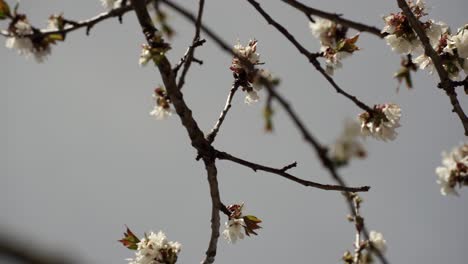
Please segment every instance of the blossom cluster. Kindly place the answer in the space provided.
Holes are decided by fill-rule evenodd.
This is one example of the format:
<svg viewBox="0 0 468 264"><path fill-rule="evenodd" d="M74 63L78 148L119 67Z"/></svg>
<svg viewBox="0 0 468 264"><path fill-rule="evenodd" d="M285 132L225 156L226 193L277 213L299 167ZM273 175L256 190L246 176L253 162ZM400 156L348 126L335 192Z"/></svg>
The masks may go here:
<svg viewBox="0 0 468 264"><path fill-rule="evenodd" d="M230 69L234 74L235 78L241 86L243 91L246 92L245 103L250 104L257 102L259 99L257 92L261 90L262 86L258 84L258 79L257 74L262 73L268 78L268 72L260 71L254 67L260 64L260 56L257 52L257 40L250 40L246 46L244 46L239 42L234 46L233 51L236 56L233 57L230 67ZM255 83L257 85L251 85Z"/></svg>
<svg viewBox="0 0 468 264"><path fill-rule="evenodd" d="M351 55L355 51L360 49L354 44L358 41L359 34L347 39L346 35L348 28L340 24L338 24L330 20L319 18L314 18L314 22L310 22L309 25L313 35L320 40L321 46L320 50L323 56L326 60L326 73L332 76L335 70L342 67L341 60Z"/></svg>
<svg viewBox="0 0 468 264"><path fill-rule="evenodd" d="M372 113L366 112L359 115L359 119L361 123L361 133L365 136L371 136L379 140L385 141L390 140L394 140L398 134L395 129L401 126L399 122L401 115L401 110L399 106L395 104L391 103L386 103L388 104L375 105Z"/></svg>
<svg viewBox="0 0 468 264"><path fill-rule="evenodd" d="M462 70L468 75L468 25L458 29L456 34L451 34L450 28L443 22L437 22L432 20L428 20L424 22L420 21L421 18L427 15L425 5L422 0L417 0L416 2L410 1L408 3L411 10L420 23L429 39L430 44L440 57L443 65L451 80L459 80ZM402 11L398 13L393 13L384 17L385 25L381 32L386 34L385 39L394 52L401 54L410 54L415 57L414 62L422 69L427 69L432 75L434 68L432 61L424 52L421 42L418 38L416 33L411 26L407 17Z"/></svg>
<svg viewBox="0 0 468 264"><path fill-rule="evenodd" d="M171 109L170 105L171 101L167 93L166 89L162 87L159 87L154 90L153 97L154 101L155 99L155 105L153 109L150 113L150 115L154 117L158 120L163 120L172 115L173 110Z"/></svg>
<svg viewBox="0 0 468 264"><path fill-rule="evenodd" d="M6 39L6 43L5 45L7 48L17 50L18 54L22 55L28 58L33 56L35 60L40 63L44 61L47 56L51 53L50 44L56 42L49 38L45 38L39 35L35 38L32 37L34 33L33 27L29 23L25 15L17 15L12 21L9 26L8 31L11 36ZM57 25L55 16L50 18L49 23L49 29L56 29Z"/></svg>
<svg viewBox="0 0 468 264"><path fill-rule="evenodd" d="M145 235L141 240L136 237L131 230L127 228L127 230L124 234L125 237L119 241L126 247L132 250L136 250L135 257L134 259L128 259L129 264L173 264L177 262L179 252L181 251L181 244L178 242L168 241L166 236L161 230L157 233L151 232Z"/></svg>
<svg viewBox="0 0 468 264"><path fill-rule="evenodd" d="M243 203L239 204L234 204L227 207L227 208L230 213L228 222L225 223L225 229L222 234L225 239L230 243L236 243L237 239L242 239L245 237L243 232L243 230L248 237L251 234L258 235L254 230L261 228L258 224L262 222L261 220L256 217L252 215L243 216L242 211L244 207Z"/></svg>
<svg viewBox="0 0 468 264"><path fill-rule="evenodd" d="M332 159L336 166L342 166L347 164L351 158L355 157L360 158L364 158L366 155L366 151L360 140L361 136L360 129L360 124L353 120L346 120L344 129L339 137L331 147L330 154L330 158Z"/></svg>
<svg viewBox="0 0 468 264"><path fill-rule="evenodd" d="M445 196L450 194L453 195L458 195L458 192L454 189L457 185L460 187L464 185L468 185L468 141L460 146L453 148L451 152L447 153L443 152L442 166L436 167L436 173L438 177L437 182L440 186L440 190L441 194Z"/></svg>

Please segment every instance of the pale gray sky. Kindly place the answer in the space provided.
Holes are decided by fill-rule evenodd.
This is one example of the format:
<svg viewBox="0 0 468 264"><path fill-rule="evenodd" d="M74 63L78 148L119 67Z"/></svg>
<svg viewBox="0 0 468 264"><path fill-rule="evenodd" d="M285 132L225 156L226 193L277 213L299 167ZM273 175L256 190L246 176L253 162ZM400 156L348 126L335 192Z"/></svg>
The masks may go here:
<svg viewBox="0 0 468 264"><path fill-rule="evenodd" d="M140 235L150 230L164 230L169 238L183 243L179 263L197 263L202 259L209 240L210 198L203 164L194 160L196 155L176 115L163 122L152 119L148 114L153 105L151 95L154 87L163 83L155 67L140 68L137 63L143 38L134 13L124 16L123 26L113 19L96 25L88 37L83 30L67 35L67 41L53 47L52 54L44 64L38 64L4 48L0 49L3 110L0 115L5 128L1 130L2 146L1 156L2 180L0 187L0 230L30 243L70 255L84 263L122 263L134 254L117 243L126 224ZM395 102L401 106L403 113L398 137L394 142L384 143L370 139L365 142L370 157L339 171L351 185L371 185L371 191L365 194L362 211L369 229L382 232L388 244L388 259L393 263L466 263L468 191L462 189L459 198L441 196L434 171L441 161L440 151L449 149L465 140L459 119L452 113L448 98L436 86L437 78L419 70L414 77L415 88L410 91L403 88L397 93L393 73L399 68L400 56L392 52L385 42L369 34L362 34L358 44L363 49L344 61L344 66L334 77L341 87L369 104ZM219 240L217 263L339 263L344 250L352 250L354 226L346 220L347 210L341 194L303 187L270 174L258 173L225 161L218 161L221 196L224 203L246 202L246 213L256 215L264 221L258 237L248 238L234 245ZM207 0L203 21L230 43L256 38L264 66L283 79L278 91L291 102L311 131L324 143L331 143L339 135L343 120L362 112L354 104L336 93L295 48L261 18L246 1ZM236 155L278 168L297 160L299 166L290 172L303 178L326 183L332 182L329 176L282 109L275 105L274 134L263 133L262 112L265 96L255 105L247 106L240 92L214 146ZM232 81L230 58L208 39L207 43L196 51L197 57L204 60L203 66L193 65L183 92L201 128L208 132L222 109ZM65 17L80 20L104 11L98 0L78 1L34 1L22 0L20 8L35 26L44 25L49 14L63 12ZM382 27L382 15L398 11L396 1L375 1L369 0L335 1L302 1L316 8L343 13L346 18ZM260 3L310 50L319 50L319 42L310 35L307 18L279 1L264 1ZM453 30L466 23L467 0L430 0L430 18L446 22ZM183 55L193 36L193 26L170 11L170 22L177 32L169 56L174 64ZM178 2L195 11L198 0L180 1ZM461 105L468 109L467 96L460 93Z"/></svg>

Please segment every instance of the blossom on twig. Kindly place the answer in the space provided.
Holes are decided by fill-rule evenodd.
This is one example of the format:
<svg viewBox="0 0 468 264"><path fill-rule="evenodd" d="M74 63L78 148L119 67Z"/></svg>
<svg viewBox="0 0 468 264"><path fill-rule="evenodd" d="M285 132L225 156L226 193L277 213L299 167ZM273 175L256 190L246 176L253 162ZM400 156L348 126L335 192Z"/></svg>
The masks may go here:
<svg viewBox="0 0 468 264"><path fill-rule="evenodd" d="M121 0L100 0L101 3L103 7L110 10L119 6L121 2Z"/></svg>
<svg viewBox="0 0 468 264"><path fill-rule="evenodd" d="M225 229L222 233L224 238L230 243L234 244L238 239L242 239L245 237L243 231L245 232L245 235L250 236L250 234L258 235L254 230L261 228L258 224L262 222L261 220L256 217L252 215L243 216L242 211L244 207L243 203L240 204L234 204L227 207L227 208L230 213L228 222L225 223Z"/></svg>
<svg viewBox="0 0 468 264"><path fill-rule="evenodd" d="M342 67L341 60L351 55L355 51L360 49L355 44L360 36L358 34L350 38L346 38L346 35L348 28L329 20L320 18L314 18L314 22L310 22L309 26L313 35L320 40L321 46L320 50L323 56L326 60L326 73L333 76L335 70Z"/></svg>
<svg viewBox="0 0 468 264"><path fill-rule="evenodd" d="M264 72L255 68L255 66L260 64L259 60L260 56L257 52L257 40L250 40L246 46L241 45L239 42L234 46L233 51L236 55L232 60L231 64L230 69L234 74L234 76L239 84L241 85L243 91L246 92L245 103L250 104L257 102L260 99L257 92L261 90L262 86L258 85L252 85L254 84L258 74L263 74Z"/></svg>
<svg viewBox="0 0 468 264"><path fill-rule="evenodd" d="M436 167L436 174L438 175L437 182L441 186L440 193L445 196L450 194L453 195L459 195L455 188L458 183L459 187L464 185L468 185L468 143L465 143L460 146L453 148L450 153L443 152L442 166Z"/></svg>
<svg viewBox="0 0 468 264"><path fill-rule="evenodd" d="M381 253L385 253L385 252L387 248L386 244L386 240L384 239L383 234L375 231L370 231L369 236L369 241L372 245L374 247L380 251Z"/></svg>
<svg viewBox="0 0 468 264"><path fill-rule="evenodd" d="M336 166L342 166L347 164L351 158L355 157L360 158L364 158L366 155L366 151L363 146L359 139L361 135L360 130L360 124L353 120L348 120L345 121L344 129L340 136L331 147L330 152L330 157Z"/></svg>
<svg viewBox="0 0 468 264"><path fill-rule="evenodd" d="M153 110L149 114L154 117L158 120L163 120L167 118L172 115L172 110L170 106L171 102L166 90L162 87L157 87L154 91L153 97L155 101L155 105Z"/></svg>
<svg viewBox="0 0 468 264"><path fill-rule="evenodd" d="M27 20L26 16L22 15L17 15L13 20L9 27L9 31L12 36L7 38L5 46L10 49L14 49L18 51L18 54L22 55L28 58L33 57L39 63L43 62L47 56L51 52L49 44L55 41L44 38L38 38L34 41L28 36L34 33L33 29Z"/></svg>
<svg viewBox="0 0 468 264"><path fill-rule="evenodd" d="M166 236L161 230L157 233L151 232L145 235L140 241L128 227L127 230L124 234L125 237L119 241L126 247L132 250L136 250L135 257L134 259L127 259L130 264L173 264L177 262L178 254L181 250L181 244L178 242L168 241Z"/></svg>
<svg viewBox="0 0 468 264"><path fill-rule="evenodd" d="M395 104L391 103L380 105L375 105L373 113L365 112L359 115L359 119L361 123L361 133L366 136L372 136L377 139L385 141L390 140L394 140L398 133L394 130L400 126L399 122L401 115L401 110L399 106Z"/></svg>

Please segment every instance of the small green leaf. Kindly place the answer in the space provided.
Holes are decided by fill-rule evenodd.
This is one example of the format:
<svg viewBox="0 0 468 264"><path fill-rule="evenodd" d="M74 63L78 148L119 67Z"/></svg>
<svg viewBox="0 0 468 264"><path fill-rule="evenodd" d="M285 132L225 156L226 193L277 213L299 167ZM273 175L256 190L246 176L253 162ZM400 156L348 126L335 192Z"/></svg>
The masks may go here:
<svg viewBox="0 0 468 264"><path fill-rule="evenodd" d="M5 19L9 17L11 17L10 9L8 4L3 0L0 0L0 18L1 20Z"/></svg>
<svg viewBox="0 0 468 264"><path fill-rule="evenodd" d="M64 39L64 38L63 34L51 34L46 37L51 41L49 42L58 41L63 41Z"/></svg>

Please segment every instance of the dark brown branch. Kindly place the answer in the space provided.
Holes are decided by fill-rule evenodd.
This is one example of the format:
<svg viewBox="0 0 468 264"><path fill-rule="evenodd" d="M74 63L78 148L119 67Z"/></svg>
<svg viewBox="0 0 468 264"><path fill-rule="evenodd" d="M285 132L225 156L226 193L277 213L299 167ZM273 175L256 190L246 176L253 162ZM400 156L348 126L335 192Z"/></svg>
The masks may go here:
<svg viewBox="0 0 468 264"><path fill-rule="evenodd" d="M70 32L83 28L86 28L86 33L88 36L92 27L98 23L104 20L111 18L120 18L126 13L134 9L130 4L126 6L122 6L111 10L107 12L104 12L92 18L84 20L78 22L74 22L70 20L65 20L71 23L62 30L40 30L41 34L47 36L45 35L60 34L65 35ZM0 34L8 37L12 36L6 31L2 30ZM25 35L24 37L32 37L33 34L29 35ZM146 0L146 4L150 2L150 0Z"/></svg>
<svg viewBox="0 0 468 264"><path fill-rule="evenodd" d="M297 9L302 12L310 18L311 15L324 18L345 26L351 28L355 29L362 32L367 32L382 38L386 35L382 33L380 29L376 27L367 25L357 22L356 22L343 18L341 14L332 13L326 12L310 7L299 2L294 0L281 0L291 6Z"/></svg>
<svg viewBox="0 0 468 264"><path fill-rule="evenodd" d="M185 54L184 55L179 61L176 65L173 70L175 74L173 75L177 76L177 74L180 69L184 64L186 62L189 55L190 50L194 49L199 46L203 45L206 41L203 39L197 41L196 42L191 44L187 49ZM192 61L197 63L201 65L202 63L203 65L203 61L197 59L192 56Z"/></svg>
<svg viewBox="0 0 468 264"><path fill-rule="evenodd" d="M217 247L217 243L219 236L220 218L219 213L222 208L222 204L220 199L217 178L217 172L215 164L215 160L214 151L211 146L205 138L203 133L192 116L192 112L185 102L182 94L176 83L175 76L170 63L166 57L162 56L158 61L157 66L172 103L183 125L186 129L191 140L192 146L196 149L203 159L207 171L212 203L211 232L210 241L206 253L206 257L203 263L213 263L215 258ZM150 47L156 46L160 43L155 42L155 34L157 30L154 26L146 8L145 0L133 0L131 1L140 24L143 30L143 33Z"/></svg>
<svg viewBox="0 0 468 264"><path fill-rule="evenodd" d="M296 126L301 132L304 139L311 145L313 149L316 153L321 161L323 165L329 172L333 179L341 186L348 186L338 173L332 162L327 154L327 149L320 144L312 135L308 130L295 112L286 100L280 95L270 86L266 86L268 92L272 97L272 98L276 99L285 110L293 121ZM379 259L383 264L387 264L389 263L385 256L376 248L372 247L373 252L376 254ZM354 213L353 201L349 196L345 196L346 201L349 209L352 214ZM363 225L363 232L364 236L368 239L369 235L367 229Z"/></svg>
<svg viewBox="0 0 468 264"><path fill-rule="evenodd" d="M416 33L422 44L424 48L425 54L430 57L435 68L438 74L441 81L439 85L442 87L448 96L453 107L452 111L456 113L461 121L464 128L465 136L468 136L468 119L461 106L457 98L455 87L450 79L449 79L447 71L444 69L443 64L441 59L437 53L433 48L430 43L429 39L426 34L422 26L420 21L415 17L405 0L397 0L399 8L400 8L408 19L411 26Z"/></svg>
<svg viewBox="0 0 468 264"><path fill-rule="evenodd" d="M235 81L232 87L226 100L225 106L218 119L215 125L211 131L207 136L206 138L209 143L213 143L226 116L231 107L231 103L235 94L239 87L239 83Z"/></svg>
<svg viewBox="0 0 468 264"><path fill-rule="evenodd" d="M229 45L219 36L213 31L205 25L203 23L201 26L202 31L220 47L224 51L233 57L234 54ZM187 10L175 3L169 0L159 0L163 3L193 23L196 21L194 15ZM336 172L333 168L327 167L332 177L338 184L342 186L346 186L344 181ZM382 263L387 264L389 263L384 256L377 249L376 253ZM322 147L315 150L323 157L326 157L326 149ZM352 211L352 201L346 199L348 205L351 213ZM364 227L364 234L368 239L368 232ZM332 163L327 161L326 164L333 165ZM301 133L308 130L301 130ZM304 128L306 126L300 125Z"/></svg>
<svg viewBox="0 0 468 264"><path fill-rule="evenodd" d="M278 169L258 164L239 158L233 156L225 152L216 151L216 158L223 160L228 160L250 168L255 171L263 171L282 176L287 179L308 187L312 187L324 190L333 191L356 192L367 192L370 188L369 186L355 187L349 187L337 185L332 185L322 184L314 182L301 179L294 176L288 173L284 169Z"/></svg>
<svg viewBox="0 0 468 264"><path fill-rule="evenodd" d="M194 57L195 48L200 45L196 45L200 40L200 28L201 26L204 7L204 0L199 0L199 5L197 19L195 23L195 34L192 43L193 44L189 47L187 56L184 65L182 72L177 84L180 90L183 86L185 82L185 77L190 67Z"/></svg>
<svg viewBox="0 0 468 264"><path fill-rule="evenodd" d="M205 254L205 259L201 262L204 264L214 263L217 250L217 242L220 235L219 228L220 230L220 211L225 212L226 208L221 202L220 197L217 178L217 169L215 163L215 159L209 161L205 160L205 166L207 171L207 175L210 188L210 194L212 202L211 223L211 234L209 243L208 248Z"/></svg>
<svg viewBox="0 0 468 264"><path fill-rule="evenodd" d="M337 93L341 94L352 101L359 107L365 111L371 114L375 111L356 97L346 92L338 86L331 76L329 76L321 66L317 59L318 55L311 53L306 49L280 24L273 19L266 11L262 9L259 3L254 0L247 0L264 18L266 21L274 27L281 33L298 49L300 53L307 57L309 61L326 79L333 87Z"/></svg>

